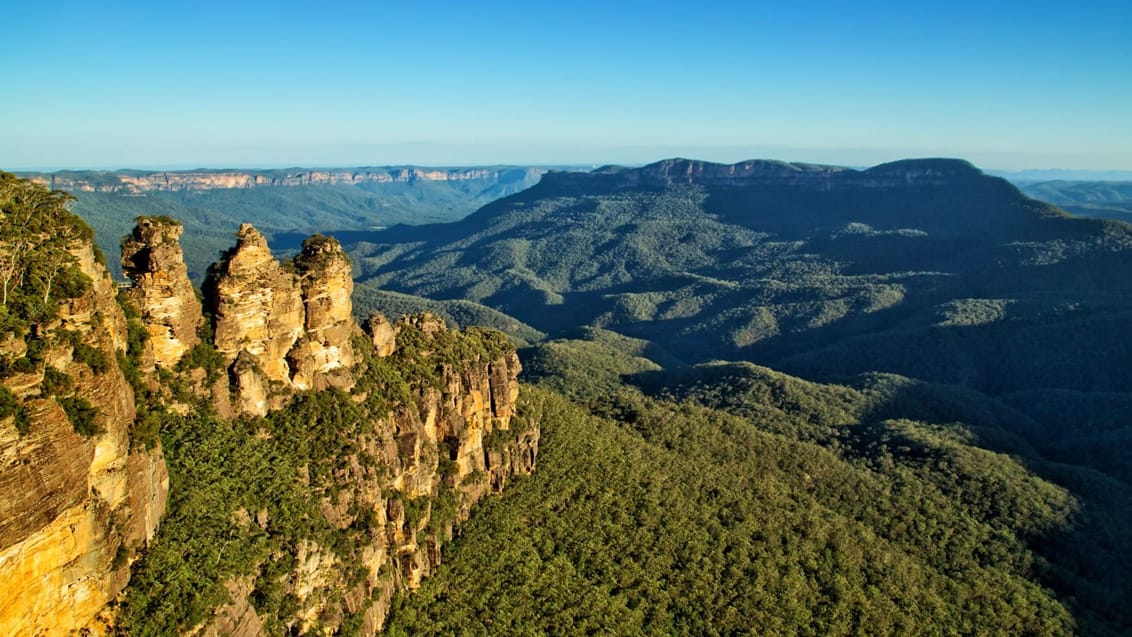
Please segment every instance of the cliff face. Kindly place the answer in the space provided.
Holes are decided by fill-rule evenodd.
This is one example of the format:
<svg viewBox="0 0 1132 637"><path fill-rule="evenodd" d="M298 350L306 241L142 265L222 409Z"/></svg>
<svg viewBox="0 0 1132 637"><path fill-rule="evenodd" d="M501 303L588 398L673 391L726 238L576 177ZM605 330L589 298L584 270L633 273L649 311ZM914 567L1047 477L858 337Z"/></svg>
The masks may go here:
<svg viewBox="0 0 1132 637"><path fill-rule="evenodd" d="M328 170L235 171L216 170L202 171L89 173L75 174L60 173L34 176L33 181L52 188L76 192L109 192L127 194L137 194L156 191L185 191L219 189L241 189L261 187L288 187L308 185L353 185L395 183L410 183L416 181L462 181L498 178L508 168L475 168L453 169L409 167L389 167ZM536 174L544 171L534 168L521 170Z"/></svg>
<svg viewBox="0 0 1132 637"><path fill-rule="evenodd" d="M214 317L215 343L217 350L232 367L238 406L242 412L263 415L267 410L273 382L280 388L290 385L291 372L285 357L302 333L304 321L304 309L298 280L294 273L286 271L272 255L263 236L249 224L244 224L237 233L238 243L214 268L217 275L214 286L208 286L205 291L210 310Z"/></svg>
<svg viewBox="0 0 1132 637"><path fill-rule="evenodd" d="M96 262L90 242L71 245L76 264L93 283L85 293L64 302L55 319L20 337L10 333L4 344L5 353L23 355L17 367L27 371L6 377L3 384L22 400L26 431L20 432L13 417L0 419L0 624L12 635L63 634L85 627L127 584L132 557L150 540L165 509L169 482L161 449L131 448L130 429L135 416L134 393L114 360L126 349L126 321L115 300L116 288L105 268ZM84 399L93 412L74 406Z"/></svg>
<svg viewBox="0 0 1132 637"><path fill-rule="evenodd" d="M302 251L294 260L296 271L299 277L305 315L303 334L288 354L288 361L292 370L291 382L296 389L323 389L329 386L347 388L350 384L349 376L343 373L354 366L354 358L351 337L357 330L352 314L352 302L353 282L350 264L338 242L332 238L314 236L304 242Z"/></svg>

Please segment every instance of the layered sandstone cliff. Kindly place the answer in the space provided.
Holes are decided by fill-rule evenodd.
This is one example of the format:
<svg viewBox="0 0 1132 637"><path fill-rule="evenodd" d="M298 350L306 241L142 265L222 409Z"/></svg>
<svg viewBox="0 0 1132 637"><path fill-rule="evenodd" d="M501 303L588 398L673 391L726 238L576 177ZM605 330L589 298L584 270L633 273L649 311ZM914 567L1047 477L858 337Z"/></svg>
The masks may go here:
<svg viewBox="0 0 1132 637"><path fill-rule="evenodd" d="M78 266L93 284L81 295L64 302L56 318L23 335L8 334L4 346L6 353L24 356L10 363L25 372L7 375L2 383L19 398L26 421L20 428L12 417L0 419L0 623L10 635L65 635L85 627L127 585L132 558L153 536L166 506L169 480L159 444L151 449L131 444L130 432L135 416L134 393L115 361L126 350L126 320L115 300L116 288L105 268L97 262L90 242L71 245ZM81 408L84 400L91 410Z"/></svg>
<svg viewBox="0 0 1132 637"><path fill-rule="evenodd" d="M350 263L336 239L316 235L303 242L302 252L293 259L299 280L305 315L302 335L287 355L292 373L291 382L296 389L323 389L329 386L345 388L350 385L349 375L344 373L354 366L354 357L351 338L356 332L357 327L352 316L352 302L353 282Z"/></svg>

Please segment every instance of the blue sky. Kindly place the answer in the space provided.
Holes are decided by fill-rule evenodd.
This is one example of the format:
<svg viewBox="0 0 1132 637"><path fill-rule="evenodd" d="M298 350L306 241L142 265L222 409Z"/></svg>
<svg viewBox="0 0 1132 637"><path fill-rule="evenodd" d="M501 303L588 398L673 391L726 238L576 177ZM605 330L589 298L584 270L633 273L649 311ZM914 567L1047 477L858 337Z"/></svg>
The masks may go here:
<svg viewBox="0 0 1132 637"><path fill-rule="evenodd" d="M8 3L0 49L0 169L239 166L538 163L642 163L676 155L718 161L763 158L862 165L915 156L959 156L987 168L1132 169L1132 2L781 2L487 2L310 2Z"/></svg>

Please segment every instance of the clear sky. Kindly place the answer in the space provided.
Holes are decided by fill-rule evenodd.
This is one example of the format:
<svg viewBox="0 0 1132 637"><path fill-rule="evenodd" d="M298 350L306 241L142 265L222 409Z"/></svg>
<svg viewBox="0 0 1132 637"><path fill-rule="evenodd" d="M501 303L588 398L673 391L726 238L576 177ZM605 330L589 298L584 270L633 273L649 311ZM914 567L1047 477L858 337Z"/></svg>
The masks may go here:
<svg viewBox="0 0 1132 637"><path fill-rule="evenodd" d="M0 169L234 167L302 165L642 163L676 155L718 161L765 158L861 165L917 156L962 156L985 168L1132 169L1132 1L1116 1L789 2L542 1L384 2L8 2L0 14L6 24L0 39Z"/></svg>

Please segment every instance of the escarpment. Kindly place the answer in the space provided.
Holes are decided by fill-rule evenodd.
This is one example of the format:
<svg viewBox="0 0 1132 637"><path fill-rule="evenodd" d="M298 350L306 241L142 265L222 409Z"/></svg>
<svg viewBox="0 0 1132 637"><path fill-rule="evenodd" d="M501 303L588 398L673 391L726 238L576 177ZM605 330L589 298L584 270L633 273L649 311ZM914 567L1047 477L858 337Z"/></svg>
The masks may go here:
<svg viewBox="0 0 1132 637"><path fill-rule="evenodd" d="M62 207L62 199L0 173L3 187L0 244L5 255L18 254L16 286L6 292L0 319L0 533L0 625L11 635L68 634L97 623L96 615L125 588L130 576L130 564L153 537L166 505L169 482L160 443L142 444L133 434L136 414L133 391L117 361L127 352L127 322L115 299L117 288L95 253L88 227ZM28 211L35 215L24 225L9 223ZM29 200L42 204L24 207Z"/></svg>
<svg viewBox="0 0 1132 637"><path fill-rule="evenodd" d="M75 631L206 635L377 633L398 591L411 591L441 563L441 548L479 500L534 469L540 429L519 411L516 352L501 334L488 330L454 331L432 316L392 321L374 315L363 332L352 317L350 265L335 239L313 236L293 260L274 258L262 236L251 226L240 227L237 244L213 269L201 302L189 283L179 245L180 225L165 218L143 218L123 243L122 266L134 284L121 292L96 258L88 230L65 237L54 288L21 291L5 301L0 359L0 624L14 634L64 634ZM27 310L45 296L58 310L49 316ZM22 238L4 235L5 249Z"/></svg>

